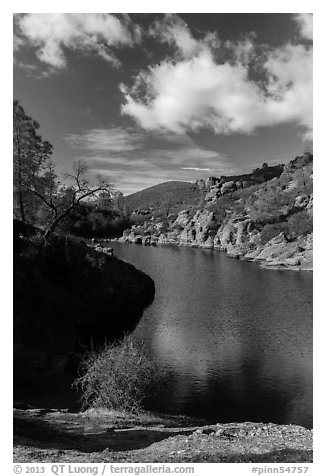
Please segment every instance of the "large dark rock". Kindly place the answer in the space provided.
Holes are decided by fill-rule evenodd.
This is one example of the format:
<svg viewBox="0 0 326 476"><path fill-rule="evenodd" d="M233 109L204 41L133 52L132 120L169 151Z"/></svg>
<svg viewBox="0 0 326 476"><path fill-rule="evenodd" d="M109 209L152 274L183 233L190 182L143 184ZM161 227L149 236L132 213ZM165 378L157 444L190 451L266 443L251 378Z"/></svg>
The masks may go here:
<svg viewBox="0 0 326 476"><path fill-rule="evenodd" d="M16 388L26 385L42 386L45 378L68 372L74 373L85 350L119 338L125 333L130 332L137 324L146 306L150 304L154 297L155 291L154 283L150 277L130 264L108 255L96 251L85 243L63 236L53 235L47 244L36 237L37 230L30 226L26 226L19 222L14 222L14 379Z"/></svg>

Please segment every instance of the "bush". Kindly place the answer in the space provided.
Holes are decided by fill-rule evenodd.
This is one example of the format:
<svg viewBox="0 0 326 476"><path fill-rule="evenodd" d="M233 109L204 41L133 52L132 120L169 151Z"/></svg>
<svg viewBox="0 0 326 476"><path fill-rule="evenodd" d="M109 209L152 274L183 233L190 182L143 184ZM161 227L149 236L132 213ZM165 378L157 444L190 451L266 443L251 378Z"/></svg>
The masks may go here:
<svg viewBox="0 0 326 476"><path fill-rule="evenodd" d="M288 233L288 224L285 222L280 222L282 223L267 224L264 226L261 232L261 236L260 241L263 245L282 232L286 234Z"/></svg>
<svg viewBox="0 0 326 476"><path fill-rule="evenodd" d="M217 225L221 225L223 221L226 216L229 209L232 209L233 201L230 195L226 195L217 199L215 203L212 203L207 206L207 210L214 213L214 217L217 224Z"/></svg>
<svg viewBox="0 0 326 476"><path fill-rule="evenodd" d="M134 228L132 230L135 234L136 235L144 236L145 232L145 229L141 226L134 226Z"/></svg>
<svg viewBox="0 0 326 476"><path fill-rule="evenodd" d="M136 413L140 411L143 402L145 398L151 391L153 387L157 373L155 364L149 359L144 351L144 346L135 344L129 337L125 337L117 343L107 344L98 351L93 351L87 354L80 368L80 374L75 381L73 385L82 392L83 409L90 408L105 408L111 410L125 411Z"/></svg>
<svg viewBox="0 0 326 476"><path fill-rule="evenodd" d="M288 219L288 223L289 231L292 237L297 237L301 235L306 235L313 231L313 219L311 215L310 215L304 210L293 215Z"/></svg>

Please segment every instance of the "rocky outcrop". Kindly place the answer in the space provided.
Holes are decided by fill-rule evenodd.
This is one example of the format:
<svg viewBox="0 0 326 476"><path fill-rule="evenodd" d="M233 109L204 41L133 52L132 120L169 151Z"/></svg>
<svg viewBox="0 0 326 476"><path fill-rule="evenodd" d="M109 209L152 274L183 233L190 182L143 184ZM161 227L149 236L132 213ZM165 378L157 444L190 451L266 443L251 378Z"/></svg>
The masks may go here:
<svg viewBox="0 0 326 476"><path fill-rule="evenodd" d="M266 267L273 268L280 268L296 270L312 270L313 246L313 238L311 234L289 241L284 233L280 233L265 244L261 244L261 228L247 215L226 218L219 227L213 212L204 209L203 211L197 211L192 217L189 210L184 210L179 213L175 221L171 223L168 230L164 232L159 231L163 228L163 223L156 224L154 228L158 234L149 234L148 230L149 224L143 224L144 235L136 235L133 231L124 233L119 242L154 245L172 245L196 247L206 249L214 249L225 252L231 257L254 261ZM312 213L312 196L308 197L298 196L294 206L299 210L307 210L308 213Z"/></svg>
<svg viewBox="0 0 326 476"><path fill-rule="evenodd" d="M244 258L254 261L261 262L264 267L275 268L282 268L308 270L313 270L313 235L309 234L291 242L288 241L284 233L281 233L269 241L265 246L256 248L255 250L247 252L244 256Z"/></svg>
<svg viewBox="0 0 326 476"><path fill-rule="evenodd" d="M210 177L205 181L200 179L197 184L202 193L202 199L196 210L192 207L181 210L177 216L172 215L160 223L154 216L140 226L135 226L130 230L125 232L119 241L124 242L152 245L170 245L187 246L224 251L231 257L255 261L266 267L312 270L312 222L313 206L312 183L312 154L305 154L296 158L284 167L283 165L269 167L265 164L251 174L231 177ZM254 184L253 192L242 190ZM287 229L287 236L283 231Z"/></svg>
<svg viewBox="0 0 326 476"><path fill-rule="evenodd" d="M235 190L237 189L236 185L234 181L227 181L229 182L225 182L221 187L221 194L224 195L228 193L230 193Z"/></svg>

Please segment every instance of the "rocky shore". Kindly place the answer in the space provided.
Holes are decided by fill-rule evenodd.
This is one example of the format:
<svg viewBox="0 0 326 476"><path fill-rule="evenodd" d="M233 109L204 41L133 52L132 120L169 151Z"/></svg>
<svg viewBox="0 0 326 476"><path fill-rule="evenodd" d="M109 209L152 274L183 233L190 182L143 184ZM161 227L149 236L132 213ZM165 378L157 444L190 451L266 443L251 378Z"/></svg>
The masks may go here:
<svg viewBox="0 0 326 476"><path fill-rule="evenodd" d="M274 237L265 244L260 244L261 233L256 227L254 222L247 216L236 217L226 221L216 233L212 232L212 224L214 224L214 213L209 211L198 212L191 218L187 209L179 213L177 218L171 225L172 231L160 233L163 223L156 224L154 234L149 234L145 226L143 235L136 234L134 230L125 232L118 241L124 243L130 243L146 245L166 245L185 246L223 251L230 257L256 262L267 268L274 269L306 270L313 271L313 234L311 233L305 236L301 236L294 240L289 241L283 232ZM312 196L309 202L312 203Z"/></svg>
<svg viewBox="0 0 326 476"><path fill-rule="evenodd" d="M145 413L133 415L94 410L83 413L71 413L54 409L27 409L17 408L14 412L14 463L69 463L102 463L106 462L119 463L196 463L236 463L241 462L280 463L312 463L313 434L311 430L295 425L280 425L269 423L230 423L209 425L202 421L193 418Z"/></svg>
<svg viewBox="0 0 326 476"><path fill-rule="evenodd" d="M196 206L187 206L180 211L162 217L156 209L156 216L152 209L134 211L134 217L141 220L130 229L125 231L118 242L148 245L166 245L187 246L226 252L228 256L256 262L267 268L297 270L313 270L313 244L312 221L313 211L312 174L313 156L308 153L294 159L284 166L270 167L265 164L249 177L257 181L249 180L247 176L232 177L211 177L205 181L197 181L197 185L201 192L201 197Z"/></svg>

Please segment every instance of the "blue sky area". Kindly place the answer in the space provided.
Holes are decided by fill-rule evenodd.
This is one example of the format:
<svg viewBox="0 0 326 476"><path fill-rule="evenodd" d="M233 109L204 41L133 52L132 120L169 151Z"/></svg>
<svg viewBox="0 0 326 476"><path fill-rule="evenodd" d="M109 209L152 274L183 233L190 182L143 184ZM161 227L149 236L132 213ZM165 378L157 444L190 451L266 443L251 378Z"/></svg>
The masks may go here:
<svg viewBox="0 0 326 476"><path fill-rule="evenodd" d="M261 14L128 14L29 13L14 15L14 97L20 100L27 113L40 123L42 136L54 145L53 157L59 175L71 171L74 160L81 159L88 163L90 176L102 175L107 177L119 191L128 194L168 180L194 181L208 176L250 171L265 161L271 164L286 162L312 144L312 15L275 13Z"/></svg>

